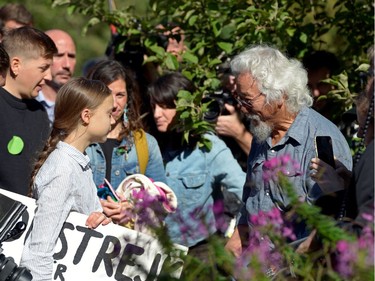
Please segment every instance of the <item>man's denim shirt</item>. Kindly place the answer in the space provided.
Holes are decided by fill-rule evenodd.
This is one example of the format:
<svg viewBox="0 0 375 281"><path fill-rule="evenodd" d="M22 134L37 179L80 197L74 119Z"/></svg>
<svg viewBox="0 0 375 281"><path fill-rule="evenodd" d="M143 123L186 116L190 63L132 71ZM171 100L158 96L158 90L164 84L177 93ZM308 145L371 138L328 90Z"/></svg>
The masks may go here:
<svg viewBox="0 0 375 281"><path fill-rule="evenodd" d="M123 154L117 153L117 148L114 149L112 155L112 160L111 177L110 181L112 186L116 189L123 179L128 176L133 174L140 173L139 163L134 143L127 154ZM160 149L156 140L152 135L146 133L148 148L149 159L147 165L145 173L146 176L156 181L166 182L165 172L160 150ZM86 150L87 155L89 156L95 184L98 186L104 183L104 179L106 174L106 163L103 151L98 143L93 143ZM126 140L124 139L119 146L126 146Z"/></svg>
<svg viewBox="0 0 375 281"><path fill-rule="evenodd" d="M312 203L322 195L321 188L310 178L310 162L312 158L316 157L314 142L315 136L331 136L333 146L334 156L346 166L350 171L352 167L352 156L347 141L337 127L327 119L312 109L305 107L299 113L284 137L273 147L270 137L262 144L253 141L248 161L247 179L244 188L245 201L247 214L257 214L261 211L268 211L276 206L282 211L289 207L289 200L278 183L272 180L266 181L263 180L263 166L265 161L288 154L295 161L300 165L299 171L294 168L292 164L285 168L290 182L294 185L296 193L306 202ZM243 216L240 223L244 222Z"/></svg>
<svg viewBox="0 0 375 281"><path fill-rule="evenodd" d="M181 244L190 247L204 240L217 231L216 223L221 224L220 220L215 219L212 207L214 203L213 194L214 190L218 191L223 186L229 191L241 198L246 175L241 168L229 149L221 139L214 135L210 134L205 134L206 138L212 141L212 149L209 151L197 147L193 150L163 151L163 157L166 164L166 169L167 183L174 191L178 200L178 208L176 213L168 215L165 221L169 229L169 233L173 242Z"/></svg>

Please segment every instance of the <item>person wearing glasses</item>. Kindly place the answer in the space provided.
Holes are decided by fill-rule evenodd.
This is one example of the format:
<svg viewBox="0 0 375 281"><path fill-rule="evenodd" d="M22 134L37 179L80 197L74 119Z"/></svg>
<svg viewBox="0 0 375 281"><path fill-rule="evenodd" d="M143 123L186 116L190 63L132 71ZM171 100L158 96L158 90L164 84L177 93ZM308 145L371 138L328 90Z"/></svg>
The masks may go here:
<svg viewBox="0 0 375 281"><path fill-rule="evenodd" d="M275 207L283 213L288 211L291 207L288 197L282 187L271 178L267 180L263 180L263 173L268 170L264 162L274 158L289 155L292 160L290 164L283 167L288 178L301 200L313 204L323 193L318 184L311 178L310 163L311 159L315 157L315 149L314 144L315 136L331 136L333 145L334 156L348 169L352 169L352 159L348 143L337 127L333 123L311 108L313 99L307 85L308 80L306 71L298 60L289 58L277 49L264 45L255 45L235 56L231 63L231 70L236 79L237 95L237 100L242 111L247 115L251 122L250 131L253 137L248 163L247 177L244 187L244 197L245 207L238 226L233 235L226 245L227 249L238 256L242 250L241 234L249 230L248 215L254 215L269 211ZM308 235L304 222L294 225L294 233L298 239ZM292 161L299 164L299 169L294 169Z"/></svg>
<svg viewBox="0 0 375 281"><path fill-rule="evenodd" d="M234 156L245 173L247 169L247 160L250 150L252 140L252 136L249 130L249 123L246 117L235 102L237 97L236 92L235 76L231 73L228 60L219 67L217 72L222 84L222 92L230 95L231 102L227 102L227 99L224 99L224 113L220 114L217 118L215 126L215 131L231 150Z"/></svg>

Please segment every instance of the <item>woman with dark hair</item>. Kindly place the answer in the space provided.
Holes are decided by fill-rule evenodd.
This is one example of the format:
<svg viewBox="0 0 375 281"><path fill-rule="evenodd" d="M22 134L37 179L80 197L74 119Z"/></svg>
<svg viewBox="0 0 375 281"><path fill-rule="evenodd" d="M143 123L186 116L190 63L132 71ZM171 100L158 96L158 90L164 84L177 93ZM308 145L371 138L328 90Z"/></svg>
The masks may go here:
<svg viewBox="0 0 375 281"><path fill-rule="evenodd" d="M107 141L101 144L96 143L89 146L86 151L91 160L91 165L94 175L94 180L97 186L103 185L105 178L116 189L125 177L134 174L143 174L155 181L165 182L166 180L164 168L159 147L155 138L143 130L140 113L140 98L138 88L131 71L123 67L119 62L112 60L99 61L88 73L88 79L99 80L105 83L112 92L114 100L114 106L112 115L116 122L112 127L107 137ZM116 223L122 223L128 221L124 210L131 207L128 204L117 202L108 197L101 201L105 213L113 219Z"/></svg>
<svg viewBox="0 0 375 281"><path fill-rule="evenodd" d="M204 138L208 139L212 145L211 149L199 146L197 141L200 136L189 135L189 143L182 143L183 132L176 114L176 104L178 92L184 90L193 93L195 89L194 84L181 74L176 72L164 75L151 84L148 91L153 112L154 119L158 133L157 138L161 149L166 171L167 183L173 190L177 197L178 205L176 212L168 215L165 221L172 241L189 247L189 253L203 260L208 260L207 239L212 235L219 233L225 234L228 226L223 213L217 212L215 203L218 203L218 198L224 198L224 209L226 200L233 202L231 216L235 218L240 208L243 185L245 181L245 174L227 146L216 135L209 133L204 133Z"/></svg>

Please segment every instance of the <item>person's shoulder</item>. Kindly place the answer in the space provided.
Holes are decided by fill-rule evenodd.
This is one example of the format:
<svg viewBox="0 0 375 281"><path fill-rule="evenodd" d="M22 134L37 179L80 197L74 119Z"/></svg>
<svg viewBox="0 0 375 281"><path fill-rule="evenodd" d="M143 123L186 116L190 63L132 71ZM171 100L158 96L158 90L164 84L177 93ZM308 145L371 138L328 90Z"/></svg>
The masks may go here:
<svg viewBox="0 0 375 281"><path fill-rule="evenodd" d="M203 134L203 137L212 141L217 142L223 142L217 134L213 132L207 132Z"/></svg>
<svg viewBox="0 0 375 281"><path fill-rule="evenodd" d="M309 123L313 126L318 128L318 131L327 132L335 132L340 133L340 131L338 127L330 120L322 115L318 112L311 108L307 108L308 120Z"/></svg>
<svg viewBox="0 0 375 281"><path fill-rule="evenodd" d="M228 149L229 149L224 141L217 135L213 132L208 132L204 134L203 137L211 142L211 148L210 152L220 151L227 148Z"/></svg>
<svg viewBox="0 0 375 281"><path fill-rule="evenodd" d="M45 108L43 106L38 100L34 99L28 99L26 100L25 98L25 103L27 104L29 109L32 111L38 112L40 111L44 111L45 113Z"/></svg>
<svg viewBox="0 0 375 281"><path fill-rule="evenodd" d="M148 142L157 142L156 138L151 134L147 132L145 132L145 135Z"/></svg>

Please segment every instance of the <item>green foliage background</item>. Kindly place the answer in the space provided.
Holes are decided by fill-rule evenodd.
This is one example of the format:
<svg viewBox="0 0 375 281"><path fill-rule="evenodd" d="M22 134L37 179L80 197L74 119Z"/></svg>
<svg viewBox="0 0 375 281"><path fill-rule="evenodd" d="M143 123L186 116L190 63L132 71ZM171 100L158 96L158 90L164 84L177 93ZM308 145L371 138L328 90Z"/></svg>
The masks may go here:
<svg viewBox="0 0 375 281"><path fill-rule="evenodd" d="M300 59L306 53L314 49L323 49L331 51L337 55L350 77L355 69L366 60L365 52L374 41L374 3L370 0L329 0L325 1L309 0L273 0L204 0L198 1L178 0L174 1L162 0L117 0L112 1L104 0L26 0L8 1L0 0L0 5L10 2L23 3L33 14L35 27L42 29L59 28L69 31L77 42L78 50L78 59L77 74L79 74L84 61L92 57L102 56L110 38L109 24L114 23L122 34L140 34L142 43L147 45L147 39L154 30L155 25L161 22L170 21L178 23L186 32L190 51L184 58L184 68L195 81L202 80L211 87L217 87L216 81L211 81L214 66L220 62L216 59L235 55L250 44L263 42L275 45L291 55ZM159 55L155 59L162 60L163 67L171 69L176 68L176 62L169 57L161 56L159 51ZM114 3L117 9L111 14L108 8L110 2ZM148 43L150 53L157 54L156 48L152 49ZM87 22L90 27L84 32ZM351 87L356 86L354 78ZM133 19L137 19L137 27L134 23ZM137 30L139 24L142 30Z"/></svg>
<svg viewBox="0 0 375 281"><path fill-rule="evenodd" d="M85 25L89 18L90 17L78 14L71 15L67 12L67 7L61 6L52 7L52 0L0 0L0 6L1 6L7 3L21 3L33 14L35 27L42 30L46 30L56 28L62 29L71 34L75 41L77 46L77 63L75 73L76 76L81 75L83 66L86 61L94 57L101 57L104 53L110 36L110 32L107 24L99 24L90 30L84 35L82 32Z"/></svg>
<svg viewBox="0 0 375 281"><path fill-rule="evenodd" d="M221 85L215 69L228 58L232 57L252 44L264 43L275 46L295 58L302 59L304 55L315 50L327 50L333 52L342 64L342 70L346 71L344 75L338 76L333 84L345 85L345 89L341 89L331 97L341 104L338 116L351 107L354 93L360 91L358 75L355 71L361 64L368 62L366 51L374 42L374 3L370 0L329 0L325 1L309 0L201 0L197 1L185 0L148 0L141 11L133 6L124 7L124 1L84 0L53 0L54 6L67 7L71 13L89 16L85 29L89 30L94 26L105 23L115 25L119 33L126 36L130 40L135 40L142 46L146 47L147 61L160 65L162 71L181 69L184 75L193 81L199 89L198 93L189 99L198 104L203 94L211 93ZM180 26L185 33L188 50L184 53L180 62L171 54L167 53L157 43L155 28L158 24L172 22ZM203 131L206 124L199 122L202 110L191 104L183 109L177 109L183 122L185 137L191 133ZM108 2L123 4L115 10L109 10ZM117 45L117 50L121 51L124 45Z"/></svg>
<svg viewBox="0 0 375 281"><path fill-rule="evenodd" d="M179 69L198 86L199 92L190 100L196 103L205 93L211 93L219 87L220 83L215 70L222 62L240 52L251 44L264 43L276 46L298 60L313 50L327 50L336 54L345 72L330 82L345 87L329 96L342 104L339 114L351 107L353 94L360 91L358 74L355 70L363 63L367 63L366 51L374 42L374 2L370 0L248 0L138 0L84 0L17 0L26 6L34 15L35 27L42 29L59 28L69 31L77 43L78 62L75 75L81 75L84 63L91 58L103 56L110 38L110 24L116 26L119 33L126 36L130 40L135 40L147 50L148 61L160 65L162 71ZM155 25L167 22L173 22L179 25L185 32L188 49L184 54L182 61L178 62L176 58L157 45ZM180 109L183 116L186 132L204 130L205 123L198 124L203 109L191 105L187 110ZM118 52L123 48L123 44L117 46ZM115 8L109 9L109 3L114 4ZM0 0L0 4L5 4L4 0Z"/></svg>

